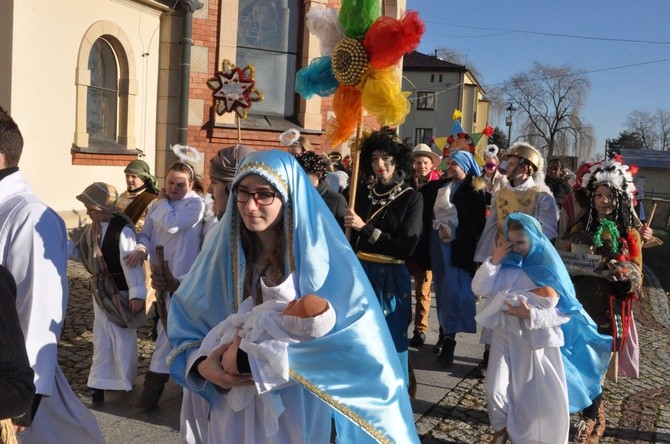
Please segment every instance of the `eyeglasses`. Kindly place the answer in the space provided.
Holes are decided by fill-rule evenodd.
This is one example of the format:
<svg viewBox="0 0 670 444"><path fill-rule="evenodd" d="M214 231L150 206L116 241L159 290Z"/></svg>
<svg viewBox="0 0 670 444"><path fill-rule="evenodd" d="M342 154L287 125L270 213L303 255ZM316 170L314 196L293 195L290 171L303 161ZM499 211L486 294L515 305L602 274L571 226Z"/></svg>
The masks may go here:
<svg viewBox="0 0 670 444"><path fill-rule="evenodd" d="M246 204L252 197L256 204L260 206L267 206L272 204L277 194L276 192L266 191L259 191L251 193L245 190L236 190L234 193L234 198L237 203Z"/></svg>

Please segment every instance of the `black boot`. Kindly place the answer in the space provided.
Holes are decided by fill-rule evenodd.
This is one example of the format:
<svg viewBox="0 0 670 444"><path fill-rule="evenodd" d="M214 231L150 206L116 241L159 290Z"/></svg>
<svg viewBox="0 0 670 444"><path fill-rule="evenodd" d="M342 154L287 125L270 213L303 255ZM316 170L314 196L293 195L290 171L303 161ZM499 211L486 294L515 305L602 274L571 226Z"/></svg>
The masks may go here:
<svg viewBox="0 0 670 444"><path fill-rule="evenodd" d="M136 406L145 410L149 410L158 406L158 402L164 389L165 385L169 378L168 374L157 373L150 371L145 374L144 387Z"/></svg>
<svg viewBox="0 0 670 444"><path fill-rule="evenodd" d="M409 346L416 348L418 348L424 345L426 337L425 338L425 333L418 330L414 330L413 335L409 342Z"/></svg>
<svg viewBox="0 0 670 444"><path fill-rule="evenodd" d="M438 356L437 361L442 364L446 365L448 367L452 365L454 360L454 354L456 343L454 336L450 335L445 335L444 341L442 345L442 348Z"/></svg>
<svg viewBox="0 0 670 444"><path fill-rule="evenodd" d="M441 352L445 336L442 327L439 327L439 331L438 342L434 345L433 349L433 353L438 354Z"/></svg>

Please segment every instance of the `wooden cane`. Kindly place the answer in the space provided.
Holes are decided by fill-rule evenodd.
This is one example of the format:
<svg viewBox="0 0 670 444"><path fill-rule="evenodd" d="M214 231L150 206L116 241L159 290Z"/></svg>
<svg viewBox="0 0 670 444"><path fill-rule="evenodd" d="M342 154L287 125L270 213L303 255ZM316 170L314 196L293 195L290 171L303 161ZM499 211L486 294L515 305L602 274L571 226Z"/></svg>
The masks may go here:
<svg viewBox="0 0 670 444"><path fill-rule="evenodd" d="M652 207L650 216L649 217L645 223L650 228L654 217L657 206L657 204L658 203L654 202Z"/></svg>
<svg viewBox="0 0 670 444"><path fill-rule="evenodd" d="M360 141L362 134L362 112L360 113L357 128L355 142L352 152L352 172L349 190L349 201L348 208L354 210L357 191L357 187L359 178L360 150ZM349 241L351 237L351 227L346 227L345 232L346 237Z"/></svg>

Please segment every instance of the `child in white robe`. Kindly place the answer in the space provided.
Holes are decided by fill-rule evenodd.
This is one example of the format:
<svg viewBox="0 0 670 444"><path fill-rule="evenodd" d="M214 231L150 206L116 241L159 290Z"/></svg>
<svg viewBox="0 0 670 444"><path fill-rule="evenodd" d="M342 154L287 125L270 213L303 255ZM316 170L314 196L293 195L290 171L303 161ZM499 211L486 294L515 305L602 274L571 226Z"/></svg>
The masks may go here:
<svg viewBox="0 0 670 444"><path fill-rule="evenodd" d="M246 298L240 306L239 311L223 321L207 335L200 347L201 353L207 353L222 344L232 342L249 356L249 372L254 375L255 385L233 388L226 395L228 406L237 412L247 409L263 408L264 428L263 435L268 438L276 434L278 429L278 419L284 409L281 399L272 390L290 385L289 377L288 344L324 336L335 326L335 312L328 301L316 295L307 294L297 299L293 274L277 287L267 287L261 278L261 292L264 302L254 307L252 297ZM237 347L230 347L222 356L223 367L226 372L235 375L239 375ZM215 437L210 434L210 442L216 442ZM215 418L215 406L210 417Z"/></svg>
<svg viewBox="0 0 670 444"><path fill-rule="evenodd" d="M91 286L94 292L93 356L87 384L93 403L104 403L104 390L131 390L137 373L138 353L136 328L145 323L144 309L146 296L145 273L142 267L131 267L122 259L137 246L133 223L127 217L117 212L117 192L113 186L96 181L76 197L85 205L92 222L86 229L76 246L70 240L70 259L81 261L92 276ZM121 277L116 277L112 272L112 262L120 268ZM107 236L117 245L107 244ZM109 256L116 253L116 258Z"/></svg>

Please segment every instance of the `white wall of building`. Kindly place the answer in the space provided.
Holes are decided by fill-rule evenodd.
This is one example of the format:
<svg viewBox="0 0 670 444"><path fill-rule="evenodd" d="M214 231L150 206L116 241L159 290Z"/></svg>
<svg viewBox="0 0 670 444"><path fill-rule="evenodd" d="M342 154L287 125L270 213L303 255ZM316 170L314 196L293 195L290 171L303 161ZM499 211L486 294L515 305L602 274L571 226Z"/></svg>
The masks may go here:
<svg viewBox="0 0 670 444"><path fill-rule="evenodd" d="M72 214L72 210L82 210L84 206L74 197L93 181L108 182L121 191L125 189L123 166L94 166L72 165L71 147L74 140L76 103L75 84L75 72L80 44L88 28L95 23L102 20L113 22L121 28L131 42L138 86L134 124L135 128L136 145L130 148L141 148L147 155L145 159L153 169L155 164L155 143L159 34L159 11L127 0L14 0L14 6L11 75L11 103L2 105L11 108L11 114L21 129L25 143L20 169L40 198L63 215Z"/></svg>

